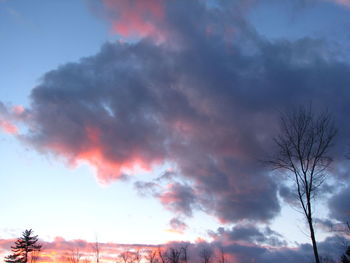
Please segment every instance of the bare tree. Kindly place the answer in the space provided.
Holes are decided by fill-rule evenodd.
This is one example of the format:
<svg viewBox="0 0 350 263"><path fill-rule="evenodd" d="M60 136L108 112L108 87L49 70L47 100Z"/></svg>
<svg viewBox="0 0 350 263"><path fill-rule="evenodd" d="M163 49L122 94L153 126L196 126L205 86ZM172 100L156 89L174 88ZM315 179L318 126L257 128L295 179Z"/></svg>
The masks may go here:
<svg viewBox="0 0 350 263"><path fill-rule="evenodd" d="M119 258L121 259L123 263L140 263L142 259L142 251L139 249L135 250L129 250L123 251L123 252L119 254Z"/></svg>
<svg viewBox="0 0 350 263"><path fill-rule="evenodd" d="M332 257L328 256L324 256L322 257L321 255L320 259L321 263L336 263L336 262Z"/></svg>
<svg viewBox="0 0 350 263"><path fill-rule="evenodd" d="M71 250L69 254L67 256L66 254L65 261L68 263L79 263L81 259L82 256L78 248L74 250Z"/></svg>
<svg viewBox="0 0 350 263"><path fill-rule="evenodd" d="M173 248L169 248L166 253L166 257L168 262L171 263L179 263L181 258L181 249L176 248L172 247Z"/></svg>
<svg viewBox="0 0 350 263"><path fill-rule="evenodd" d="M160 246L158 246L158 251L157 249L159 260L160 258L161 263L166 263L166 254Z"/></svg>
<svg viewBox="0 0 350 263"><path fill-rule="evenodd" d="M86 257L87 258L82 259L82 263L91 263L91 260L90 259Z"/></svg>
<svg viewBox="0 0 350 263"><path fill-rule="evenodd" d="M123 263L129 263L130 261L131 255L129 250L125 251L124 251L119 254L119 256L122 260Z"/></svg>
<svg viewBox="0 0 350 263"><path fill-rule="evenodd" d="M204 248L200 251L199 255L201 259L201 262L204 263L211 263L213 255L213 251L209 248Z"/></svg>
<svg viewBox="0 0 350 263"><path fill-rule="evenodd" d="M341 258L340 262L343 263L350 263L350 247L348 247L345 252L341 257Z"/></svg>
<svg viewBox="0 0 350 263"><path fill-rule="evenodd" d="M340 233L342 235L349 239L350 237L350 225L349 221L348 221L344 223L340 223L332 224L331 227L331 231Z"/></svg>
<svg viewBox="0 0 350 263"><path fill-rule="evenodd" d="M225 263L226 262L226 258L225 253L223 247L220 247L220 251L219 258L218 262L221 263Z"/></svg>
<svg viewBox="0 0 350 263"><path fill-rule="evenodd" d="M96 263L99 263L100 259L100 248L97 236L96 235L96 239L94 244L93 245L93 249L95 257Z"/></svg>
<svg viewBox="0 0 350 263"><path fill-rule="evenodd" d="M188 243L184 245L180 248L182 253L181 261L185 263L188 263L188 248L189 244Z"/></svg>
<svg viewBox="0 0 350 263"><path fill-rule="evenodd" d="M143 252L139 249L135 250L137 251L132 252L132 256L133 262L137 263L141 263L140 262L142 259L142 253L140 252Z"/></svg>
<svg viewBox="0 0 350 263"><path fill-rule="evenodd" d="M30 263L35 263L39 260L41 251L42 251L42 249L40 250L36 250L32 251L31 255L30 256Z"/></svg>
<svg viewBox="0 0 350 263"><path fill-rule="evenodd" d="M329 166L332 160L328 153L331 147L335 136L337 132L332 117L328 112L324 112L318 115L312 112L311 107L307 108L301 107L299 109L288 114L282 115L280 125L281 129L280 134L273 139L277 147L276 155L267 162L275 169L281 169L287 171L291 178L294 182L296 194L303 213L306 217L309 229L316 263L320 263L313 223L313 201L317 190L324 181L327 173L326 170Z"/></svg>
<svg viewBox="0 0 350 263"><path fill-rule="evenodd" d="M156 263L158 262L157 255L157 251L153 249L148 249L150 250L146 250L145 253L145 259L146 259L148 263Z"/></svg>

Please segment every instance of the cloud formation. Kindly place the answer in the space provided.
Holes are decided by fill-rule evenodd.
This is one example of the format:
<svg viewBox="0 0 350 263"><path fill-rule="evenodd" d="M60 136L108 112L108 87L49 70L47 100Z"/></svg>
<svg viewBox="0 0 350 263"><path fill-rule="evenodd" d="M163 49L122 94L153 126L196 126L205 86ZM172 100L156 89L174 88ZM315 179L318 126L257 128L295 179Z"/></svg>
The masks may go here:
<svg viewBox="0 0 350 263"><path fill-rule="evenodd" d="M112 22L113 31L124 37L142 37L151 36L161 39L161 33L159 28L164 19L164 0L144 1L140 1L134 0L130 1L118 0L101 0L107 14L108 19Z"/></svg>
<svg viewBox="0 0 350 263"><path fill-rule="evenodd" d="M329 200L329 204L330 214L332 217L332 219L335 219L343 223L349 222L350 220L350 187L348 186L340 191L339 193L335 195Z"/></svg>
<svg viewBox="0 0 350 263"><path fill-rule="evenodd" d="M208 6L202 1L155 1L151 4L137 1L105 1L108 14L112 16L115 30L126 36L135 34L143 39L134 43L106 43L98 54L62 66L45 74L31 93L31 104L25 111L27 117L22 119L29 130L19 135L20 139L41 152L52 154L62 157L72 164L84 162L94 167L99 182L106 183L123 178L136 168L151 170L155 166L167 163L173 166L175 177L182 180L163 185L153 182L140 183L136 188L150 191L167 209L190 217L195 209L200 209L216 217L222 222L260 221L267 222L279 214L280 208L277 198L279 182L272 179L258 162L272 148L272 138L277 132L279 110L307 103L312 100L316 109L327 105L335 114L337 121L345 119L350 109L349 101L350 65L338 61L333 51L323 41L307 38L294 41L270 41L259 35L245 19L236 7L245 1L231 4L225 2L218 6ZM343 132L338 138L343 143L350 131L348 123L339 122ZM342 150L340 146L335 149L335 156L341 156ZM153 35L161 31L162 41Z"/></svg>
<svg viewBox="0 0 350 263"><path fill-rule="evenodd" d="M238 225L234 226L231 230L227 230L223 228L218 229L217 233L211 231L211 236L215 239L219 239L223 242L229 244L233 242L243 244L249 245L254 244L267 245L273 247L285 247L287 244L283 239L281 235L267 227L260 229L258 227L251 224L247 224L243 225Z"/></svg>
<svg viewBox="0 0 350 263"><path fill-rule="evenodd" d="M19 118L19 116L23 114L24 110L23 107L19 106L15 106L10 109L4 104L0 101L0 131L2 130L3 132L15 135L18 134L18 128L14 123L15 120Z"/></svg>
<svg viewBox="0 0 350 263"><path fill-rule="evenodd" d="M177 218L172 218L169 223L171 228L170 230L171 232L175 232L180 234L184 233L184 232L187 228L188 227L186 223L184 223L181 219Z"/></svg>

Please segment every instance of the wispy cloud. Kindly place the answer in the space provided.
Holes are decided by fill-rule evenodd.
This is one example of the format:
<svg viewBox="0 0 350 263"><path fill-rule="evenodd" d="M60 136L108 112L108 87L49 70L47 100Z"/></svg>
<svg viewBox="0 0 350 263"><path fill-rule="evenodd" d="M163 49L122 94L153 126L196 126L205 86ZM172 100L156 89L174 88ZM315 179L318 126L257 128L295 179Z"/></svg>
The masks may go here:
<svg viewBox="0 0 350 263"><path fill-rule="evenodd" d="M11 134L16 135L19 133L19 129L16 124L19 120L23 120L25 114L24 110L25 111L23 107L19 105L13 107L7 106L1 102L0 103L0 128L3 132Z"/></svg>

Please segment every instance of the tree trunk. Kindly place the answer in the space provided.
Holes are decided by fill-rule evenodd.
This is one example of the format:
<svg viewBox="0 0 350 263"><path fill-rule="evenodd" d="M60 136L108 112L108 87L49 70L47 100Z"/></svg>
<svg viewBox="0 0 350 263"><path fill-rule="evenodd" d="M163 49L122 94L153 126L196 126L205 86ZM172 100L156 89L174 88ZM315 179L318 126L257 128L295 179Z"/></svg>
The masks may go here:
<svg viewBox="0 0 350 263"><path fill-rule="evenodd" d="M316 263L320 263L320 261L318 253L317 245L316 241L315 236L313 225L312 218L308 218L308 222L310 231L310 235L312 242L313 249L315 260Z"/></svg>
<svg viewBox="0 0 350 263"><path fill-rule="evenodd" d="M25 252L24 256L25 254L24 259L24 263L27 263L28 259L28 248L25 248Z"/></svg>

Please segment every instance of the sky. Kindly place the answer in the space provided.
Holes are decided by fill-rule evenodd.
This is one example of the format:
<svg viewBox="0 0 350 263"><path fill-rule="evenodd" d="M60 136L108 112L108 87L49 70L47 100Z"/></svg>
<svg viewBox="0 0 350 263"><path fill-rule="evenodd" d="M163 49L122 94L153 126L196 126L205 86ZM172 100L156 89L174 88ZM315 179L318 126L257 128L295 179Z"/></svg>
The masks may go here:
<svg viewBox="0 0 350 263"><path fill-rule="evenodd" d="M331 228L350 219L349 160L345 158L350 146L350 126L348 120L350 109L350 0L237 0L233 1L201 0L0 0L0 160L1 164L0 205L0 256L7 254L13 241L26 229L33 229L44 245L42 262L61 262L70 249L77 248L88 254L95 240L100 241L104 262L115 262L118 253L126 248L151 248L159 245L170 246L179 242L190 242L194 262L201 247L208 246L214 250L223 247L232 263L263 262L310 262L312 251L304 219L291 197L292 185L285 174L272 171L260 162L273 151L273 138L278 134L280 113L311 102L316 113L326 109L331 113L339 130L331 151L333 162L315 204L316 233L322 255L338 258L347 237Z"/></svg>

